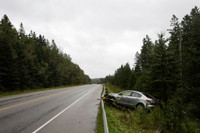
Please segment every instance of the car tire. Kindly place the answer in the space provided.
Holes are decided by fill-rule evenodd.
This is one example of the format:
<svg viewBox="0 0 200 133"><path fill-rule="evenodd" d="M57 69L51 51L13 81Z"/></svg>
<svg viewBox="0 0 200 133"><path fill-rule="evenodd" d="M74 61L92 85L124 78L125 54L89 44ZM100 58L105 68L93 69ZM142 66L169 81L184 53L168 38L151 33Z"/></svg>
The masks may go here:
<svg viewBox="0 0 200 133"><path fill-rule="evenodd" d="M135 107L138 109L140 109L144 108L144 105L143 104L139 104Z"/></svg>

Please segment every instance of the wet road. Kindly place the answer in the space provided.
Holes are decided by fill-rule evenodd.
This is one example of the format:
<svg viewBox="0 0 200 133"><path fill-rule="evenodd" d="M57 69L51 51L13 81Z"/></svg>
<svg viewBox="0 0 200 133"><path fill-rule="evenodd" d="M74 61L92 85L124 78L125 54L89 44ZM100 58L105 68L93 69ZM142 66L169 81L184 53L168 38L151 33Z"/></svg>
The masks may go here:
<svg viewBox="0 0 200 133"><path fill-rule="evenodd" d="M0 98L0 133L23 133L21 132L28 133L32 132L35 133L68 133L90 133L95 132L96 124L96 119L99 105L100 101L99 100L102 88L102 85L83 85L85 86L72 87L53 90L33 93L21 95L12 96L4 98Z"/></svg>

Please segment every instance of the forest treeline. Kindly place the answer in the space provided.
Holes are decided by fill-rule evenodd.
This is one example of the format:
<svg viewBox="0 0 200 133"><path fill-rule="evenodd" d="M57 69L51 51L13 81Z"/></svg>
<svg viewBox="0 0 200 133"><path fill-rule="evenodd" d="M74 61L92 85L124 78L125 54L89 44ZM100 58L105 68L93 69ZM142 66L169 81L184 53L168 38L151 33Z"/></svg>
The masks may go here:
<svg viewBox="0 0 200 133"><path fill-rule="evenodd" d="M16 29L12 24L9 19L5 14L0 22L0 91L7 91L20 90L40 88L53 87L57 86L66 85L84 84L90 82L89 76L84 74L84 72L77 64L73 63L69 55L62 52L56 45L55 41L53 40L50 42L41 35L37 36L35 32L31 31L30 34L26 34L22 22L18 31Z"/></svg>
<svg viewBox="0 0 200 133"><path fill-rule="evenodd" d="M147 92L159 99L165 104L172 105L172 106L165 110L169 114L172 113L173 116L179 119L186 114L189 116L200 118L200 63L200 11L198 7L194 7L189 14L185 15L183 19L179 22L178 18L174 14L170 22L171 24L171 29L169 30L170 36L169 38L165 38L163 33L158 35L158 38L154 43L148 35L143 39L143 44L140 52L137 52L135 58L135 64L133 68L130 68L129 64L123 65L117 70L116 70L114 75L110 75L105 78L105 81L123 88L126 90L131 89Z"/></svg>

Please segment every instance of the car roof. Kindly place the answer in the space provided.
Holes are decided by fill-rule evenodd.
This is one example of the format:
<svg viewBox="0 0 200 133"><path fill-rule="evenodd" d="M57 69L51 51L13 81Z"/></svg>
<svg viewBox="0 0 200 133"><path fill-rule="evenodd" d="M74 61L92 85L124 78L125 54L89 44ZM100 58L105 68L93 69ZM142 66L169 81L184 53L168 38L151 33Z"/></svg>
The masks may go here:
<svg viewBox="0 0 200 133"><path fill-rule="evenodd" d="M143 95L143 92L132 90L126 90L121 92L129 91L133 92L142 93Z"/></svg>

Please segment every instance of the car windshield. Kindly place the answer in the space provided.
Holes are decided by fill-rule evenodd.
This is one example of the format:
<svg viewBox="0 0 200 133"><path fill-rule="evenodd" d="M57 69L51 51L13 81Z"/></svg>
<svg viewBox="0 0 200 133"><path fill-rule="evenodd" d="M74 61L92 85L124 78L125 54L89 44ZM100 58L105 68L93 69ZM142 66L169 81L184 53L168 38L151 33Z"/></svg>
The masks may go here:
<svg viewBox="0 0 200 133"><path fill-rule="evenodd" d="M154 97L149 94L145 93L142 93L147 97L152 99L156 99Z"/></svg>

